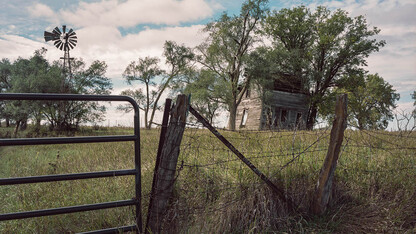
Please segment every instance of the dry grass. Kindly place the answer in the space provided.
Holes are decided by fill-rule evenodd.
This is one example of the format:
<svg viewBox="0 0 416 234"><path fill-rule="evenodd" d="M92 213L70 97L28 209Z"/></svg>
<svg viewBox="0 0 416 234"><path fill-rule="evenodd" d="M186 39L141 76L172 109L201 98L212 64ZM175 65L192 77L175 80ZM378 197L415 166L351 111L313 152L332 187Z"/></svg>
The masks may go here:
<svg viewBox="0 0 416 234"><path fill-rule="evenodd" d="M412 148L416 145L416 134L401 136L397 133L347 131L342 152L336 173L336 180L329 209L322 217L311 216L308 211L310 200L326 151L329 131L299 132L223 132L226 137L263 172L277 184L286 190L288 198L298 205L298 212L289 212L286 208L256 176L206 130L187 129L181 147L177 178L163 230L168 233L355 233L378 233L387 232L416 233L416 150ZM0 177L13 177L133 168L133 148L131 143L91 144L11 147L0 148ZM114 178L0 187L0 213L56 207L133 198L133 177ZM134 217L131 207L13 221L0 222L0 233L69 233L132 224ZM141 135L144 216L145 218L159 134L158 130L142 130ZM113 129L95 131L87 130L81 134L94 135L131 134L132 129Z"/></svg>

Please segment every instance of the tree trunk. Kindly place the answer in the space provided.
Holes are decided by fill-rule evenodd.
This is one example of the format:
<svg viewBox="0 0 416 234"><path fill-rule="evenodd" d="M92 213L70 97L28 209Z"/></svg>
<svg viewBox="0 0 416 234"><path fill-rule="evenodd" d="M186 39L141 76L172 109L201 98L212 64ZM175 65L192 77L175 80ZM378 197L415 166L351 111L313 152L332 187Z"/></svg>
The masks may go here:
<svg viewBox="0 0 416 234"><path fill-rule="evenodd" d="M145 125L145 129L150 129L150 126L148 122L148 111L150 110L146 109L145 108L144 119Z"/></svg>
<svg viewBox="0 0 416 234"><path fill-rule="evenodd" d="M35 127L36 129L40 129L41 121L41 119L39 118L35 120L37 121L36 122Z"/></svg>
<svg viewBox="0 0 416 234"><path fill-rule="evenodd" d="M170 77L163 86L164 87L160 89L158 94L154 102L154 104L151 114L149 125L149 129L150 129L153 122L154 116L156 111L158 107L158 102L160 99L164 91L167 87L170 81L173 77L174 76L170 76Z"/></svg>
<svg viewBox="0 0 416 234"><path fill-rule="evenodd" d="M20 130L23 131L27 129L27 120L23 120L21 123Z"/></svg>
<svg viewBox="0 0 416 234"><path fill-rule="evenodd" d="M312 103L308 115L306 126L307 130L313 130L314 125L315 125L317 114L317 107L315 103Z"/></svg>
<svg viewBox="0 0 416 234"><path fill-rule="evenodd" d="M229 130L236 130L236 118L237 110L237 106L235 102L234 101L230 107L230 114L229 118L228 125Z"/></svg>
<svg viewBox="0 0 416 234"><path fill-rule="evenodd" d="M10 122L9 118L6 118L5 121L6 127L10 127Z"/></svg>
<svg viewBox="0 0 416 234"><path fill-rule="evenodd" d="M18 120L17 119L15 129L13 134L15 138L17 137L17 133L20 126L20 122L22 121Z"/></svg>

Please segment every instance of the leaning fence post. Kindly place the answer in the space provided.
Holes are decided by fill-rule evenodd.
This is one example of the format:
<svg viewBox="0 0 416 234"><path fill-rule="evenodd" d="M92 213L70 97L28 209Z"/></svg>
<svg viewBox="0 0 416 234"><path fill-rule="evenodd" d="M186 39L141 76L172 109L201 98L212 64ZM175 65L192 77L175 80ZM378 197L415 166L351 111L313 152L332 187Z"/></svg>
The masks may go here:
<svg viewBox="0 0 416 234"><path fill-rule="evenodd" d="M334 174L336 167L344 134L347 124L347 94L343 94L339 96L338 95L335 110L335 117L332 128L330 136L330 140L327 155L324 162L323 166L321 169L318 181L315 190L311 206L311 212L315 214L319 215L324 213L327 207L329 200L330 194L332 190L332 186Z"/></svg>
<svg viewBox="0 0 416 234"><path fill-rule="evenodd" d="M179 153L180 146L186 123L186 117L189 103L186 95L178 95L176 103L171 112L170 122L166 131L166 135L161 152L159 165L156 176L156 180L154 184L152 202L149 206L149 211L146 230L147 233L160 233L161 229L161 225L165 214L169 199L172 193Z"/></svg>

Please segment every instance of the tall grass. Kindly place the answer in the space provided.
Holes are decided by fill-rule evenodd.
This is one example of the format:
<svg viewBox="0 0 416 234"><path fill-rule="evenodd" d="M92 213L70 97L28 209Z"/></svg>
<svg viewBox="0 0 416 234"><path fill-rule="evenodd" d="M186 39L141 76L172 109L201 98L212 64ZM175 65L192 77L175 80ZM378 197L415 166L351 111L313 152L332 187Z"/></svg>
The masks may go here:
<svg viewBox="0 0 416 234"><path fill-rule="evenodd" d="M397 133L347 131L336 173L336 179L330 206L326 214L320 217L311 216L308 211L310 200L327 148L329 131L297 132L224 132L225 137L264 173L287 192L287 197L300 206L297 213L290 212L256 176L207 130L187 129L182 142L174 193L164 224L164 232L188 233L293 232L416 232L416 149L416 135L401 136ZM58 174L134 168L133 143L127 142L65 145L0 147L0 177L17 177L37 175ZM134 184L133 177L108 178L9 186L0 186L0 213L23 211L128 199L134 197ZM134 224L133 208L129 207L12 221L0 222L0 233L71 233ZM159 130L141 130L143 213L145 218L159 136ZM80 134L95 135L132 134L132 129L111 128L98 131L86 130Z"/></svg>

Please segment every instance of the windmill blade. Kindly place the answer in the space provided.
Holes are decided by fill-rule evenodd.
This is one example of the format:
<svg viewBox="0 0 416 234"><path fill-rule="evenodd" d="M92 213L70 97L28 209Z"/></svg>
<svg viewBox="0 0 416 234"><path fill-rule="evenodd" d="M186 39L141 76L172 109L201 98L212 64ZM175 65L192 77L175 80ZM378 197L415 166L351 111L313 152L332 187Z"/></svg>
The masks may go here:
<svg viewBox="0 0 416 234"><path fill-rule="evenodd" d="M61 42L59 49L62 50L63 50L64 43Z"/></svg>
<svg viewBox="0 0 416 234"><path fill-rule="evenodd" d="M61 35L62 34L58 27L55 27L53 31L53 33L58 34L56 35Z"/></svg>
<svg viewBox="0 0 416 234"><path fill-rule="evenodd" d="M68 42L71 47L72 50L76 45L76 43L71 41L68 41Z"/></svg>
<svg viewBox="0 0 416 234"><path fill-rule="evenodd" d="M63 31L64 35L66 31L66 25L63 25L62 27Z"/></svg>
<svg viewBox="0 0 416 234"><path fill-rule="evenodd" d="M73 31L72 27L68 32L69 36ZM75 33L75 32L74 31L74 33Z"/></svg>
<svg viewBox="0 0 416 234"><path fill-rule="evenodd" d="M63 43L58 43L56 46L55 44L56 48L60 49L61 46L62 48Z"/></svg>
<svg viewBox="0 0 416 234"><path fill-rule="evenodd" d="M74 45L73 45L69 42L68 44L71 50L72 49L76 46Z"/></svg>
<svg viewBox="0 0 416 234"><path fill-rule="evenodd" d="M57 42L56 40L54 44L55 46L55 47L59 49L59 47L63 44L59 39Z"/></svg>
<svg viewBox="0 0 416 234"><path fill-rule="evenodd" d="M76 43L72 42L69 42L71 46L72 45L74 48L76 45Z"/></svg>
<svg viewBox="0 0 416 234"><path fill-rule="evenodd" d="M50 41L54 39L55 35L49 32L44 31L46 32L43 34L43 39L44 37L46 42Z"/></svg>
<svg viewBox="0 0 416 234"><path fill-rule="evenodd" d="M54 40L59 39L59 35L57 35L53 33L45 31L44 34L44 38L46 42L52 40Z"/></svg>
<svg viewBox="0 0 416 234"><path fill-rule="evenodd" d="M71 35L69 35L69 38L76 39L77 39L77 37L75 33Z"/></svg>
<svg viewBox="0 0 416 234"><path fill-rule="evenodd" d="M75 33L75 32L71 34L68 34L68 38L72 38L76 39L77 37Z"/></svg>
<svg viewBox="0 0 416 234"><path fill-rule="evenodd" d="M62 43L61 40L55 40L54 43L55 47L56 46L61 43Z"/></svg>
<svg viewBox="0 0 416 234"><path fill-rule="evenodd" d="M70 42L77 43L77 40L72 38L69 38L69 40Z"/></svg>

